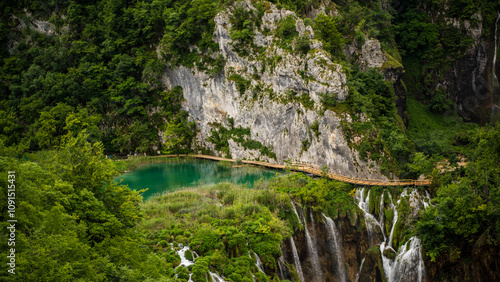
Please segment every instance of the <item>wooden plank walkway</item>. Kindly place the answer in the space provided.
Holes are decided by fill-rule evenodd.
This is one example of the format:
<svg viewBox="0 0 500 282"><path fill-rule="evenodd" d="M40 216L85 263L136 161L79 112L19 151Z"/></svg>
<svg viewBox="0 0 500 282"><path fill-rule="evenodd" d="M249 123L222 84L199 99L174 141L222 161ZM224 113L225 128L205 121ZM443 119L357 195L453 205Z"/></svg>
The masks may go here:
<svg viewBox="0 0 500 282"><path fill-rule="evenodd" d="M339 181L358 185L375 186L428 186L432 183L431 180L414 180L410 179L394 180L364 179L342 176L330 173L325 174L331 179ZM275 164L265 162L257 161L241 160L242 163L266 167L276 169L280 169L282 170L289 169L293 171L297 171L309 173L318 176L325 176L324 172L317 166L310 164L303 163L287 165ZM191 157L201 159L206 159L220 161L236 162L236 159L229 159L215 156L203 155L192 155L180 154L178 155L160 155L154 157Z"/></svg>

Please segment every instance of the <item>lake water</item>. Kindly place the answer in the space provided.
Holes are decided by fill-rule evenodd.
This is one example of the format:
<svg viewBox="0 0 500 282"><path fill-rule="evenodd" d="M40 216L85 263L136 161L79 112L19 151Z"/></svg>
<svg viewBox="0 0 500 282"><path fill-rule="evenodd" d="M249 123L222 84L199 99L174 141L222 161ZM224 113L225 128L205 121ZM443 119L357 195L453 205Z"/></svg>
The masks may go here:
<svg viewBox="0 0 500 282"><path fill-rule="evenodd" d="M227 164L213 161L201 160L179 160L179 161L141 166L133 171L118 176L114 179L117 183L122 179L122 184L127 185L134 190L149 188L143 195L145 200L155 194L161 194L165 192L174 191L181 188L215 184L221 182L230 182L238 184L245 184L251 189L255 182L261 178L266 179L285 174L282 171L267 169L260 167L242 166L244 167L233 167Z"/></svg>

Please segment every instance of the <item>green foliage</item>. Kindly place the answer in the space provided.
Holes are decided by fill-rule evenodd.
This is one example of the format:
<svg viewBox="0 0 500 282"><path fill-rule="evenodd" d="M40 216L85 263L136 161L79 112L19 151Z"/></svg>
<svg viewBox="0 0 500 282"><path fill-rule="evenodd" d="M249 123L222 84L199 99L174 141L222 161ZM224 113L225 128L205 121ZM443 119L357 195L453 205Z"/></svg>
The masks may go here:
<svg viewBox="0 0 500 282"><path fill-rule="evenodd" d="M339 30L344 36L348 42L355 41L360 48L367 38L375 38L380 41L383 49L387 52L390 50L389 46L395 45L393 27L392 29L391 22L393 19L390 11L381 7L378 2L372 2L354 1L348 5L340 6L342 17L339 21Z"/></svg>
<svg viewBox="0 0 500 282"><path fill-rule="evenodd" d="M319 128L319 124L317 120L315 120L312 125L311 124L309 128L314 132L317 142L318 140L319 142L319 137L321 133L320 134Z"/></svg>
<svg viewBox="0 0 500 282"><path fill-rule="evenodd" d="M228 129L220 124L216 123L211 124L212 128L210 135L207 139L207 141L212 142L215 146L215 150L223 153L228 158L230 158L229 143L229 139L231 139L246 149L259 150L261 154L267 156L271 158L276 158L276 154L273 152L271 147L265 146L260 142L255 140L251 139L251 135L250 128L234 127L234 121L230 124L232 128Z"/></svg>
<svg viewBox="0 0 500 282"><path fill-rule="evenodd" d="M250 87L251 83L249 80L247 80L240 75L238 74L231 74L227 79L236 83L236 86L238 90L242 96L245 95L245 91Z"/></svg>
<svg viewBox="0 0 500 282"><path fill-rule="evenodd" d="M337 95L334 93L321 93L317 95L320 97L320 100L323 107L323 110L333 109L336 106L337 102Z"/></svg>
<svg viewBox="0 0 500 282"><path fill-rule="evenodd" d="M394 91L389 82L385 81L383 75L372 68L366 72L354 71L348 81L349 93L346 103L352 113L359 113L354 118L353 122L349 123L343 123L343 128L349 144L357 148L360 153L362 158L369 159L382 162L382 171L386 173L390 171L402 174L404 173L403 167L410 159L410 154L413 148L404 131L404 125L400 122L400 118L396 112Z"/></svg>
<svg viewBox="0 0 500 282"><path fill-rule="evenodd" d="M479 240L484 240L488 244L497 244L500 240L500 205L499 168L495 162L500 156L499 144L500 124L495 127L487 127L478 129L471 133L470 144L471 149L469 156L471 162L467 167L465 176L457 179L451 184L451 179L437 190L437 197L432 201L436 206L427 210L417 225L417 230L432 261L436 261L442 258L441 255L446 254L453 259L459 258L462 251L464 241L473 243Z"/></svg>
<svg viewBox="0 0 500 282"><path fill-rule="evenodd" d="M163 126L179 113L181 100L173 101L163 95L161 77L167 62L159 58L156 49L164 33L167 38L173 38L163 53L174 64L189 57L187 47L198 42L201 50L210 49L218 46L211 40L216 4L211 1L194 1L180 5L160 1L152 2L122 3L118 1L95 1L91 3L59 3L55 5L31 4L6 4L8 22L15 16L23 21L31 21L24 13L29 11L32 18L47 19L55 24L55 30L50 35L27 30L13 35L18 43L9 53L2 54L0 93L2 100L0 104L0 125L7 130L0 133L8 146L21 143L28 145L28 150L49 149L59 145L64 137L71 132L72 136L85 129L93 141L102 140L107 152L151 152L153 147L161 147L160 137ZM210 71L220 70L221 60L210 59L214 66ZM182 40L188 38L193 40L179 44ZM204 22L212 22L212 29L208 23L205 27ZM200 8L207 13L198 13ZM188 14L196 19L186 18Z"/></svg>
<svg viewBox="0 0 500 282"><path fill-rule="evenodd" d="M456 156L458 154L465 154L467 150L466 146L461 146L460 142L455 143L455 137L458 134L464 135L466 131L478 127L474 124L461 122L457 116L452 114L448 115L439 115L431 112L423 105L410 97L407 101L407 107L409 115L409 125L407 131L408 137L415 142L417 150L424 153L429 156L435 156L440 155L446 157ZM466 140L460 141L462 142L468 142L465 136Z"/></svg>
<svg viewBox="0 0 500 282"><path fill-rule="evenodd" d="M309 52L310 48L310 41L308 37L304 36L297 37L295 49L297 52L298 50L300 54L306 54Z"/></svg>
<svg viewBox="0 0 500 282"><path fill-rule="evenodd" d="M113 164L103 156L103 145L99 143L90 144L82 133L74 137L65 138L57 151L46 151L28 155L29 161L0 156L0 169L2 189L0 209L6 210L7 200L7 171L16 171L16 246L16 279L25 281L78 280L143 280L149 277L155 279L170 277L169 273L165 270L166 262L140 246L142 241L134 230L142 215L139 205L142 198L134 191L110 181L116 174ZM7 241L2 241L2 263L6 263ZM1 281L9 281L8 272L1 273ZM2 228L6 228L6 217L2 215Z"/></svg>
<svg viewBox="0 0 500 282"><path fill-rule="evenodd" d="M215 27L214 18L220 7L218 1L200 0L202 1L187 1L182 4L175 2L168 2L161 10L165 16L165 34L162 40L164 47L162 50L166 60L176 65L196 66L203 68L205 63L210 62L209 55L217 49L217 44L212 41L212 35ZM200 49L201 54L190 50L190 46L196 46Z"/></svg>
<svg viewBox="0 0 500 282"><path fill-rule="evenodd" d="M423 174L427 176L431 174L433 168L433 164L432 163L425 154L421 152L416 152L413 157L413 161L410 163L408 163L409 172L413 177L417 177Z"/></svg>
<svg viewBox="0 0 500 282"><path fill-rule="evenodd" d="M271 195L270 199L279 199L278 194L267 188L256 186L253 190L227 183L223 183L214 186L198 188L194 190L176 192L153 198L144 203L145 217L139 228L153 235L150 242L155 242L165 237L170 237L177 233L192 234L189 245L200 257L196 258L192 268L193 278L200 277L203 281L209 270L240 281L252 280L252 274L264 281L270 278L265 275L257 276L259 271L255 266L255 259L247 254L258 254L266 270L274 271L278 270L276 261L281 254L279 247L282 240L291 237L291 231L284 221L278 217L278 210L285 203L280 201L260 201L267 195ZM166 207L176 203L183 203L183 209L172 211ZM228 195L232 195L232 202L224 202ZM161 253L168 252L169 246L165 249L156 249ZM174 244L180 236L176 235L174 240ZM284 201L289 204L289 198ZM178 233L172 230L179 229Z"/></svg>
<svg viewBox="0 0 500 282"><path fill-rule="evenodd" d="M432 48L429 46L434 46L438 43L439 37L439 26L430 22L430 20L427 14L423 12L418 12L413 10L404 14L404 20L401 24L397 26L398 35L400 39L398 40L400 48L409 53L420 51L426 48Z"/></svg>
<svg viewBox="0 0 500 282"><path fill-rule="evenodd" d="M435 95L434 95L430 101L430 110L435 113L440 114L442 114L446 112L451 110L453 106L453 102L449 99L447 98L445 93L443 91L437 90Z"/></svg>
<svg viewBox="0 0 500 282"><path fill-rule="evenodd" d="M344 44L344 40L341 34L337 29L337 21L326 15L324 13L320 13L316 18L314 27L315 33L318 39L322 41L324 49L332 54L332 56L338 59L342 59L343 55L342 51Z"/></svg>
<svg viewBox="0 0 500 282"><path fill-rule="evenodd" d="M290 50L291 48L291 44L292 40L298 36L298 33L295 26L296 24L296 20L294 16L293 15L289 15L280 22L279 26L276 31L276 35L279 39L280 37L281 48ZM303 45L299 48L305 49L306 47L304 45L305 43L303 38L301 44Z"/></svg>
<svg viewBox="0 0 500 282"><path fill-rule="evenodd" d="M233 13L233 17L231 17L231 22L232 26L230 30L230 36L232 40L238 54L244 56L249 55L248 48L253 45L254 32L253 30L256 19L255 20L255 15L253 10L248 10L243 7L237 7Z"/></svg>

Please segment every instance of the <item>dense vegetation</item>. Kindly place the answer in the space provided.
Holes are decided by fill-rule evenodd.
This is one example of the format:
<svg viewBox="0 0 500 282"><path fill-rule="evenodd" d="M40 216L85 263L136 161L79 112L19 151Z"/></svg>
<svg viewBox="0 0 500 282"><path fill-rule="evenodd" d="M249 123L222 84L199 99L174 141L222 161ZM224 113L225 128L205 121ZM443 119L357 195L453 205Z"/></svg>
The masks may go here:
<svg viewBox="0 0 500 282"><path fill-rule="evenodd" d="M416 0L382 7L379 1L332 1L327 4L313 0L251 1L255 10L244 9L237 1L137 1L103 0L99 1L5 1L0 4L0 180L2 187L0 210L6 211L6 171L15 170L18 178L18 237L17 246L19 280L76 280L170 280L177 274L180 280L186 280L186 269L177 267L180 261L168 243L187 244L201 256L190 269L195 277L205 277L208 271L216 271L235 281L267 280L255 267L255 258L247 255L248 251L257 253L268 270L275 271L280 241L301 229L291 211L290 199L334 217L359 212L352 197L350 185L296 175L261 183L253 190L226 184L164 195L142 204L139 194L110 181L119 172L141 163L111 163L104 155L137 152L178 154L195 151L214 153L193 144L196 127L182 108L183 88L168 89L161 80L166 68L181 65L200 70L211 76L219 75L226 64L213 40L215 14L224 9L232 11L230 36L238 54L264 60L262 70L255 70L251 79L258 80L266 68L271 71L283 57L265 58L263 49L254 45L255 31L278 38L276 46L301 58L312 52L309 38L299 35L294 26L299 18L311 29L333 62L340 64L346 74L349 93L345 101L338 101L335 94L321 95L321 115L326 109L352 116L351 122L344 120L342 127L350 146L358 151L363 159L378 162L384 174L408 178L431 175L433 204L416 222L400 222L396 245L414 233L422 238L426 253L432 261L457 260L469 246L498 246L500 242L500 125L483 127L465 123L454 111L451 95L443 86L444 76L474 43L464 25L451 25L449 19L467 21L471 27L481 27L483 41L491 40L499 3L492 1L453 0L444 12L442 1ZM226 124L213 123L209 139L218 154L229 157L229 139L247 149L259 150L261 156L277 158L272 149L251 138L250 129L235 126L229 117ZM240 94L251 93L254 101L265 95L280 103L299 103L309 110L315 109L309 94L288 91L280 97L267 86L252 87L249 78L237 73L227 73L227 79L235 84ZM355 57L346 56L345 49L351 46L359 48L370 38L377 38L390 61L380 69L360 70ZM381 74L389 68L405 70L401 86L407 100L407 118L397 115L395 86ZM297 13L280 20L274 34L262 27L262 18L270 3ZM382 189L375 187L372 201L375 214ZM307 16L322 5L325 11L313 19ZM319 141L319 126L317 121L309 127ZM6 246L2 240L2 263L6 263ZM311 139L303 140L303 151L309 148ZM4 231L7 223L3 212L0 219ZM9 281L12 277L2 276L0 280Z"/></svg>
<svg viewBox="0 0 500 282"><path fill-rule="evenodd" d="M16 252L17 262L15 279L2 271L2 281L13 281L90 280L94 281L113 280L159 280L174 281L174 275L179 275L177 281L187 281L186 269L179 267L180 259L168 243L189 245L200 257L190 269L196 282L205 277L209 271L217 272L234 281L252 281L252 273L260 281L268 280L255 266L255 257L246 255L251 251L259 255L266 269L277 269L276 260L280 253L280 241L292 235L293 229L300 228L291 208L291 199L334 216L355 212L353 198L348 194L353 187L342 183L320 180L314 180L299 174L259 183L251 190L231 184L220 184L215 186L181 191L153 198L142 204L139 193L121 185L110 182L123 162L113 162L104 157L102 143L88 143L87 136L80 134L64 141L60 149L29 154L25 160L6 156L16 153L2 145L0 162L2 180L1 209L6 210L7 170L15 170L17 179L17 231ZM2 262L6 262L7 241L2 240ZM2 214L2 227L9 225Z"/></svg>

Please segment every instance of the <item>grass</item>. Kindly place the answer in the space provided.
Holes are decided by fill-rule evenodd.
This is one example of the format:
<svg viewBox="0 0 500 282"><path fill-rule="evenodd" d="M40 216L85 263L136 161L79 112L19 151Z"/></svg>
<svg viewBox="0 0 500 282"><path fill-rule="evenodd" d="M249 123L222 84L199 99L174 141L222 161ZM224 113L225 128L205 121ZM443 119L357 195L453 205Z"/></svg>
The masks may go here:
<svg viewBox="0 0 500 282"><path fill-rule="evenodd" d="M407 98L407 109L409 116L409 125L407 131L408 137L416 144L417 151L421 151L429 155L439 155L447 157L465 153L466 147L457 145L454 141L458 133L463 133L478 127L476 124L463 122L459 116L451 114L447 115L443 115L435 114L429 111L426 106L412 98Z"/></svg>

